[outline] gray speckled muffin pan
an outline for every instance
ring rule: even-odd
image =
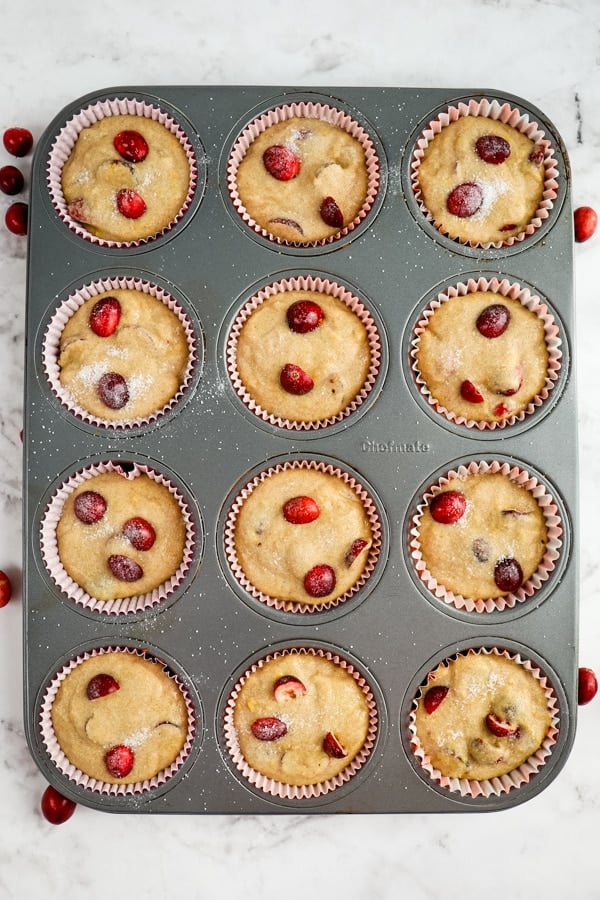
[[[29,233],[24,458],[24,717],[31,753],[46,779],[67,797],[95,808],[114,812],[189,813],[479,812],[511,807],[538,794],[561,770],[574,739],[577,708],[578,627],[576,394],[573,363],[573,243],[569,164],[563,143],[546,115],[520,98],[482,90],[374,88],[212,87],[128,87],[106,90],[78,99],[57,115],[38,144],[32,173]],[[372,577],[355,597],[331,610],[300,615],[269,608],[246,593],[231,576],[224,553],[224,520],[234,492],[266,466],[301,457],[330,460],[368,486],[382,514],[382,549]],[[381,328],[382,368],[368,400],[344,421],[318,431],[284,431],[253,416],[234,394],[224,361],[227,333],[237,311],[259,287],[291,275],[318,275],[345,285],[363,301]],[[199,536],[192,567],[175,593],[145,612],[117,615],[86,610],[64,595],[47,573],[40,550],[40,524],[51,494],[70,474],[103,460],[146,463],[176,482],[190,502]],[[314,645],[339,652],[367,677],[379,705],[379,736],[367,762],[347,784],[314,800],[277,799],[248,784],[231,763],[223,738],[223,714],[229,691],[250,663],[277,648]],[[55,309],[75,290],[100,277],[135,276],[167,289],[188,314],[198,333],[198,372],[181,404],[145,428],[115,430],[84,423],[63,407],[51,391],[41,361],[44,334]],[[107,796],[76,785],[51,762],[40,735],[40,708],[47,683],[64,663],[86,649],[110,646],[144,647],[163,660],[184,680],[196,705],[198,726],[191,754],[179,773],[159,788],[131,796]],[[470,277],[508,277],[544,299],[559,324],[563,355],[560,376],[546,403],[523,421],[503,429],[479,431],[452,424],[431,410],[416,389],[409,364],[410,333],[422,309],[440,290]],[[545,484],[557,504],[564,532],[558,562],[548,581],[527,600],[501,612],[480,613],[457,610],[432,596],[416,573],[408,552],[410,518],[422,492],[447,470],[471,460],[500,460],[521,466]],[[226,181],[227,158],[241,128],[261,112],[295,100],[316,100],[348,111],[370,133],[380,158],[382,185],[366,220],[345,238],[316,249],[280,246],[250,231],[231,204]],[[559,735],[546,764],[522,787],[488,796],[466,797],[430,782],[411,753],[407,725],[411,702],[425,675],[442,659],[468,647],[501,647],[531,660],[548,676],[559,705]],[[97,99],[138,97],[167,111],[183,128],[198,157],[198,187],[188,210],[172,230],[138,247],[110,248],[80,238],[61,220],[50,199],[45,169],[55,137],[73,115]],[[410,185],[410,154],[421,129],[437,112],[462,99],[483,96],[507,101],[538,122],[553,143],[558,169],[558,192],[545,223],[530,237],[505,249],[470,249],[439,235],[419,210]]]

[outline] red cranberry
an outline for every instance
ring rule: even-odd
[[[87,490],[77,495],[74,501],[74,512],[78,519],[85,524],[95,524],[103,518],[107,508],[107,504],[102,495],[95,491]]]
[[[429,688],[423,699],[423,704],[425,709],[428,714],[432,714],[440,705],[447,696],[449,689],[447,686],[439,685],[435,685]]]
[[[60,794],[53,786],[48,785],[42,796],[41,803],[41,810],[46,820],[52,824],[61,824],[67,821],[73,814],[76,807],[76,803]]]
[[[321,513],[318,505],[314,499],[308,496],[301,495],[289,499],[283,506],[283,515],[287,522],[296,525],[308,524],[317,519]]]
[[[142,216],[146,210],[146,204],[143,198],[136,192],[130,189],[120,189],[117,194],[116,201],[118,210],[125,218],[136,219]]]
[[[297,176],[300,170],[300,160],[296,154],[288,147],[281,145],[274,145],[267,148],[263,154],[263,162],[266,169],[276,180],[286,181],[290,180]]]
[[[293,332],[302,334],[311,332],[323,324],[325,317],[322,309],[316,302],[309,300],[299,300],[291,305],[287,310],[286,317],[288,325]]]
[[[24,186],[24,179],[20,170],[16,167],[11,165],[0,167],[0,190],[7,195],[14,195],[20,192]]]
[[[148,551],[153,545],[156,538],[156,534],[154,528],[148,521],[141,517],[133,517],[126,522],[123,527],[123,533],[127,538],[135,549],[142,551]]]
[[[322,201],[320,208],[320,214],[323,221],[329,226],[333,228],[339,229],[343,227],[344,223],[342,211],[333,197],[329,196]]]
[[[461,383],[460,392],[463,399],[471,403],[480,403],[484,402],[484,397],[475,385],[469,380],[465,380]]]
[[[104,673],[100,673],[90,679],[86,689],[86,695],[89,700],[94,700],[106,696],[119,690],[120,686],[112,675]]]
[[[277,740],[284,736],[287,732],[287,727],[285,723],[276,717],[264,717],[256,720],[250,725],[252,733],[257,740],[269,742]]]
[[[11,127],[4,132],[3,141],[5,149],[12,155],[18,157],[24,157],[29,153],[33,145],[33,137],[31,133],[28,129],[17,127]]]
[[[523,581],[523,573],[520,564],[514,558],[506,557],[499,560],[496,564],[494,570],[494,580],[498,588],[502,591],[507,593],[515,591],[519,589]]]
[[[95,334],[101,337],[107,337],[112,335],[118,326],[121,315],[121,306],[117,298],[111,296],[102,298],[94,304],[90,313],[89,320],[90,327]]]
[[[510,144],[503,137],[493,134],[487,134],[478,138],[475,145],[476,153],[484,162],[495,165],[503,163],[510,155]]]
[[[341,742],[333,732],[329,731],[325,736],[322,743],[323,751],[332,758],[341,759],[347,756],[347,752]]]
[[[481,208],[483,201],[483,193],[481,187],[477,184],[472,182],[468,182],[456,186],[450,193],[447,198],[446,204],[449,212],[454,215],[461,218],[465,218],[473,216]]]
[[[580,667],[578,671],[578,705],[584,705],[590,702],[596,694],[598,689],[598,683],[595,673],[590,668]]]
[[[118,153],[126,160],[130,162],[140,162],[145,159],[149,151],[148,144],[142,135],[138,132],[134,130],[125,130],[118,133],[113,140],[113,144]]]
[[[114,577],[122,581],[131,583],[136,581],[143,577],[143,569],[137,562],[129,557],[123,555],[115,554],[108,557],[108,565]]]
[[[118,778],[124,778],[130,773],[133,767],[135,759],[133,751],[127,745],[116,745],[108,750],[105,756],[105,765],[111,776]]]
[[[5,224],[8,230],[16,235],[23,236],[27,235],[28,225],[28,205],[21,201],[17,201],[8,207],[5,214]]]
[[[103,374],[97,383],[97,391],[99,396],[102,401],[108,408],[116,410],[123,408],[129,400],[129,392],[127,383],[121,374],[111,372]]]
[[[318,564],[308,571],[304,578],[304,588],[309,595],[315,598],[320,598],[331,594],[335,587],[336,583],[336,578],[335,573],[332,567],[326,564]]]
[[[503,304],[498,303],[489,305],[482,310],[476,321],[476,327],[483,336],[487,338],[495,338],[503,334],[506,330],[510,322],[511,317],[510,310]]]
[[[12,591],[12,588],[10,580],[6,573],[0,570],[0,608],[1,608],[7,605],[10,599]]]
[[[467,505],[466,497],[460,491],[452,490],[447,490],[439,493],[434,496],[430,503],[430,510],[432,518],[437,522],[441,524],[452,524],[458,521],[464,515]]]
[[[311,377],[301,367],[291,363],[287,363],[282,369],[280,375],[280,383],[283,389],[289,393],[296,395],[302,395],[310,392],[314,388],[314,383]]]

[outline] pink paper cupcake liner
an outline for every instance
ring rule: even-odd
[[[464,116],[482,116],[491,118],[513,127],[525,135],[537,145],[543,153],[543,163],[545,172],[544,189],[538,208],[525,230],[519,234],[508,237],[505,241],[487,242],[464,241],[459,238],[452,238],[459,243],[484,249],[510,247],[525,240],[537,231],[548,218],[558,194],[558,168],[552,144],[539,124],[506,102],[502,103],[497,100],[479,99],[471,99],[468,103],[462,102],[450,107],[436,118],[430,121],[415,144],[411,166],[411,183],[416,202],[424,215],[442,234],[446,234],[439,226],[424,204],[419,185],[419,167],[428,144],[449,124]]]
[[[224,732],[225,744],[237,771],[253,785],[271,796],[286,800],[301,800],[318,798],[335,790],[350,781],[366,763],[376,742],[379,724],[378,708],[375,697],[367,680],[351,663],[331,651],[310,647],[299,647],[270,654],[252,665],[237,682],[230,695],[226,705],[224,717]],[[367,736],[362,748],[350,763],[335,777],[323,782],[298,786],[276,781],[263,775],[248,764],[241,752],[233,719],[235,705],[241,688],[248,678],[270,660],[290,654],[308,654],[321,657],[333,662],[351,674],[366,696],[369,707],[369,727]]]
[[[116,430],[129,430],[155,422],[176,407],[189,388],[198,362],[197,340],[190,320],[182,308],[168,292],[160,287],[138,277],[120,276],[100,279],[85,285],[70,295],[67,300],[58,307],[48,325],[44,338],[42,350],[42,361],[45,374],[53,394],[64,407],[77,418],[89,424]],[[166,405],[147,416],[132,419],[114,420],[103,419],[92,414],[78,404],[68,390],[64,388],[60,381],[60,369],[58,364],[62,331],[73,314],[89,299],[107,292],[122,289],[139,291],[160,300],[175,314],[184,327],[189,352],[187,366],[179,389]]]
[[[57,136],[51,149],[47,166],[47,182],[51,200],[61,220],[78,236],[91,243],[107,247],[126,247],[142,245],[169,231],[183,216],[190,205],[196,189],[198,178],[198,164],[192,145],[180,125],[167,113],[159,108],[141,100],[133,98],[110,98],[90,105],[73,116],[63,127]],[[151,119],[163,125],[179,139],[189,161],[190,175],[188,194],[177,216],[157,234],[130,241],[117,241],[98,237],[90,233],[84,226],[69,215],[67,205],[62,190],[62,170],[73,149],[81,131],[106,117],[114,115],[136,115]]]
[[[239,585],[250,595],[268,607],[282,611],[298,614],[323,612],[335,608],[355,595],[367,582],[373,573],[381,552],[382,544],[382,523],[374,501],[366,490],[354,477],[331,464],[314,460],[297,460],[270,467],[259,474],[246,484],[233,501],[224,526],[224,544],[226,558],[233,576]],[[366,565],[360,577],[348,591],[339,597],[313,604],[285,601],[261,592],[247,577],[238,559],[235,542],[235,530],[237,518],[246,499],[258,485],[273,475],[290,469],[308,469],[326,473],[339,478],[353,490],[362,503],[370,523],[372,535],[372,541]]]
[[[194,556],[197,537],[191,510],[180,491],[162,474],[145,465],[135,464],[132,472],[125,472],[118,463],[109,461],[92,465],[70,476],[54,493],[44,513],[41,525],[40,542],[42,559],[51,579],[66,597],[85,609],[106,614],[133,614],[151,609],[173,594],[181,584],[190,569]],[[182,562],[177,572],[166,581],[148,593],[117,598],[103,601],[92,596],[73,580],[63,567],[58,551],[56,531],[66,499],[79,485],[103,473],[116,471],[130,481],[142,474],[167,487],[180,506],[186,529],[186,538]]]
[[[344,420],[357,410],[368,398],[375,384],[381,368],[382,354],[381,339],[378,328],[372,316],[361,301],[342,285],[320,277],[308,276],[301,276],[282,279],[263,288],[251,297],[240,310],[233,324],[227,341],[226,352],[227,371],[236,394],[249,411],[264,421],[283,429],[299,431],[317,430],[328,427]],[[370,356],[370,366],[363,386],[347,407],[334,416],[318,420],[291,420],[272,414],[255,401],[242,382],[237,367],[237,349],[239,337],[245,323],[255,310],[266,300],[273,295],[287,291],[307,291],[327,294],[344,302],[358,317],[365,327],[369,344]]]
[[[557,382],[561,371],[563,354],[561,348],[562,342],[559,330],[552,314],[540,298],[525,287],[506,278],[500,279],[496,277],[489,279],[482,276],[478,279],[472,278],[447,288],[430,303],[415,326],[410,352],[411,367],[418,389],[429,406],[452,423],[481,431],[502,429],[523,421],[546,402]],[[498,421],[477,421],[458,414],[442,405],[431,393],[418,367],[418,353],[421,335],[426,330],[433,315],[439,307],[450,299],[471,293],[488,291],[518,301],[525,307],[540,317],[544,324],[544,332],[548,356],[548,365],[545,383],[542,389],[528,404],[525,408]]]
[[[511,609],[530,598],[547,582],[555,567],[561,553],[563,528],[557,505],[545,486],[521,467],[500,461],[480,462],[473,461],[449,472],[425,492],[413,518],[409,536],[409,553],[418,576],[429,592],[448,606],[469,612],[486,613]],[[428,569],[426,560],[423,555],[420,538],[420,520],[427,506],[433,497],[444,489],[453,478],[487,473],[500,473],[530,492],[535,498],[543,514],[547,532],[547,541],[544,554],[536,572],[515,592],[511,592],[497,598],[470,598],[453,592],[438,582]]]
[[[421,691],[414,700],[409,717],[408,726],[411,748],[423,771],[431,780],[450,792],[458,793],[463,797],[473,798],[498,796],[527,785],[533,776],[539,772],[546,763],[556,742],[559,731],[559,715],[558,702],[552,686],[546,677],[534,663],[518,654],[512,654],[498,648],[471,649],[456,656],[481,653],[503,656],[520,664],[538,681],[544,690],[552,718],[551,723],[545,738],[536,752],[517,768],[510,772],[501,776],[481,781],[445,776],[434,766],[422,746],[417,733],[415,721],[415,713]]]
[[[239,135],[231,151],[227,167],[227,184],[231,200],[235,209],[250,229],[275,243],[289,246],[316,247],[325,246],[350,234],[365,218],[373,206],[379,191],[381,176],[380,165],[376,149],[369,135],[362,126],[346,113],[327,104],[316,102],[295,102],[271,109],[249,123]],[[360,142],[365,152],[368,181],[367,194],[362,208],[353,221],[336,233],[322,240],[307,243],[286,241],[272,234],[253,219],[246,209],[239,195],[237,187],[237,170],[251,143],[263,132],[271,126],[295,117],[319,119],[344,129]]]
[[[137,795],[155,790],[173,778],[183,766],[189,756],[196,732],[196,716],[191,697],[185,685],[179,677],[165,667],[167,674],[175,681],[185,700],[188,714],[188,731],[184,745],[177,757],[170,765],[151,778],[140,782],[125,784],[104,782],[87,775],[72,763],[67,757],[59,744],[53,727],[51,714],[53,702],[62,683],[68,674],[86,659],[107,653],[128,653],[155,660],[152,656],[141,650],[118,646],[98,649],[81,654],[64,665],[55,675],[48,686],[42,701],[39,719],[40,732],[47,753],[51,761],[61,773],[78,786],[98,794],[114,797]]]

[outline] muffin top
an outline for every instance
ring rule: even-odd
[[[134,241],[155,236],[171,223],[179,213],[187,197],[190,184],[190,164],[180,140],[160,122],[143,116],[127,115],[106,116],[82,130],[62,170],[62,188],[69,215],[92,234],[101,239],[120,242]]]
[[[238,194],[247,212],[258,225],[283,241],[304,244],[324,240],[334,235],[352,222],[361,211],[367,195],[368,180],[364,150],[359,140],[340,127],[316,118],[293,117],[270,126],[253,141],[239,164],[236,177]]]
[[[543,195],[545,174],[542,148],[517,129],[500,121],[484,116],[464,116],[444,127],[428,144],[418,170],[418,183],[424,204],[440,231],[455,239],[474,244],[503,241],[524,231],[536,213]]]
[[[416,732],[422,748],[434,767],[447,777],[480,780],[498,777],[517,768],[538,750],[547,734],[552,720],[545,692],[539,681],[521,663],[497,654],[471,653],[443,662],[431,673],[418,701],[415,718]]]
[[[250,766],[267,777],[291,785],[317,784],[332,778],[348,766],[364,745],[369,730],[369,704],[364,691],[346,668],[317,654],[305,653],[286,653],[269,660],[246,677],[235,703],[233,719],[241,753]]]

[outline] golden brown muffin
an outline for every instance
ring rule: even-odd
[[[120,242],[134,241],[155,236],[173,221],[180,211],[187,197],[190,184],[190,164],[180,140],[159,122],[143,116],[127,115],[106,116],[82,130],[62,171],[62,188],[69,215],[97,238]]]
[[[63,567],[70,577],[92,597],[102,601],[145,594],[160,586],[175,574],[183,562],[186,537],[186,528],[180,504],[167,487],[145,474],[130,479],[115,471],[108,471],[83,481],[67,496],[56,530],[58,553]]]
[[[545,692],[539,681],[521,663],[497,654],[471,653],[445,661],[431,673],[418,701],[415,720],[417,736],[423,750],[433,766],[446,777],[479,780],[495,778],[516,769],[539,749],[548,732],[552,719]]]
[[[431,396],[445,410],[475,422],[499,422],[522,412],[543,389],[548,375],[548,351],[543,320],[517,300],[491,291],[479,291],[447,299],[434,310],[419,338],[416,353],[416,366]]]
[[[150,779],[173,763],[183,748],[189,732],[188,712],[185,699],[179,686],[159,662],[125,651],[111,651],[84,659],[69,672],[61,683],[51,707],[52,724],[57,741],[69,762],[90,777],[103,782],[130,784]]]
[[[341,127],[316,118],[293,117],[270,126],[253,141],[239,165],[236,179],[238,196],[252,219],[269,233],[285,241],[304,244],[323,240],[335,234],[351,223],[360,212],[366,200],[368,180],[364,149],[359,141]]]
[[[473,243],[501,242],[524,231],[538,209],[544,191],[544,176],[543,154],[539,146],[516,128],[485,116],[464,116],[444,127],[428,144],[418,170],[418,181],[423,203],[441,232],[461,241]]]
[[[287,653],[270,660],[247,676],[236,699],[233,718],[241,753],[251,767],[271,779],[290,785],[318,784],[332,778],[347,767],[363,747],[369,730],[369,704],[365,693],[356,680],[344,667],[319,655],[307,653]]]

